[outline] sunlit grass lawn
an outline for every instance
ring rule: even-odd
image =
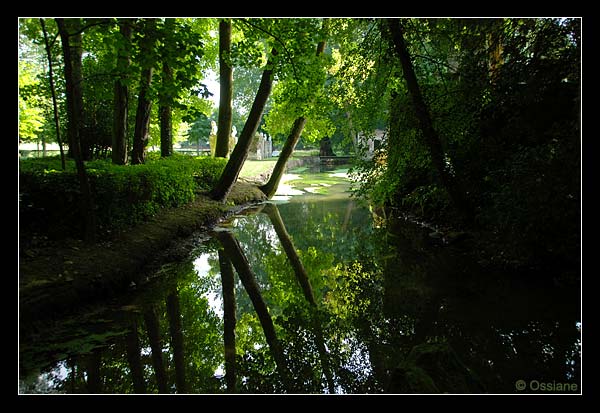
[[[271,158],[273,159],[261,160],[246,160],[244,164],[240,173],[240,177],[248,178],[252,178],[257,177],[272,170],[277,162],[277,158]]]

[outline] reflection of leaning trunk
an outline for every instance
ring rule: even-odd
[[[327,352],[324,342],[322,327],[318,318],[317,305],[307,272],[302,263],[298,255],[292,240],[286,229],[276,204],[266,204],[263,210],[268,216],[274,228],[282,246],[292,266],[297,279],[303,291],[305,297],[312,309],[312,317],[316,340],[317,347],[323,371],[327,381],[329,393],[334,393],[334,383],[331,374],[328,361]]]
[[[235,314],[236,310],[234,284],[234,277],[233,268],[231,262],[221,249],[218,252],[222,286],[223,303],[224,311],[224,339],[225,361],[225,379],[228,393],[236,393],[235,350],[235,334],[236,318]]]
[[[144,318],[152,352],[152,360],[159,393],[168,393],[167,378],[164,364],[162,356],[162,344],[160,338],[159,322],[153,307],[149,307],[144,313]]]
[[[182,325],[181,322],[181,316],[178,291],[175,291],[166,297],[167,313],[169,321],[169,327],[171,338],[171,342],[175,367],[176,383],[178,393],[186,393],[185,372]]]
[[[251,300],[264,332],[268,344],[285,387],[290,390],[292,389],[291,377],[284,357],[281,345],[276,336],[274,325],[265,303],[263,299],[251,269],[244,253],[239,243],[230,232],[217,232],[217,237],[236,270],[241,281]]]
[[[143,368],[140,355],[140,346],[138,332],[138,326],[136,318],[132,318],[130,328],[126,336],[126,346],[127,358],[133,382],[134,392],[140,394],[146,393],[146,389],[143,372]]]

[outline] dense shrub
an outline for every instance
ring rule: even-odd
[[[150,158],[146,164],[126,166],[114,165],[106,160],[98,160],[86,163],[86,165],[94,200],[96,218],[100,227],[105,230],[138,223],[154,215],[162,208],[180,206],[193,200],[196,192],[210,190],[220,175],[225,165],[225,159],[205,157],[174,156],[169,158],[160,159]],[[60,159],[55,157],[21,160],[20,167],[20,226],[22,231],[45,232],[54,237],[77,235],[81,229],[82,221],[80,215],[79,198],[80,190],[74,162],[69,160],[65,171],[61,170]]]

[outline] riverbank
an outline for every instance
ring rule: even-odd
[[[105,298],[137,286],[145,281],[153,266],[162,260],[175,258],[188,252],[186,244],[193,233],[208,230],[224,218],[249,206],[266,200],[264,195],[255,185],[239,182],[234,185],[226,205],[213,201],[205,194],[198,195],[194,201],[182,207],[165,210],[148,221],[92,245],[87,245],[80,240],[70,239],[59,242],[42,241],[34,247],[22,252],[19,264],[19,300],[21,321],[30,320],[34,314],[37,319],[40,314],[54,315],[82,304]]]

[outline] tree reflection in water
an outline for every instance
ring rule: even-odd
[[[472,392],[515,393],[516,380],[580,384],[580,303],[567,297],[578,297],[578,292],[567,293],[525,276],[481,269],[468,245],[446,246],[433,245],[424,228],[389,216],[384,227],[374,227],[369,210],[355,201],[343,200],[324,202],[291,202],[283,205],[267,204],[254,213],[232,219],[229,226],[195,249],[187,261],[165,264],[157,276],[134,295],[123,296],[106,306],[21,335],[21,392],[110,393],[286,393]]]

